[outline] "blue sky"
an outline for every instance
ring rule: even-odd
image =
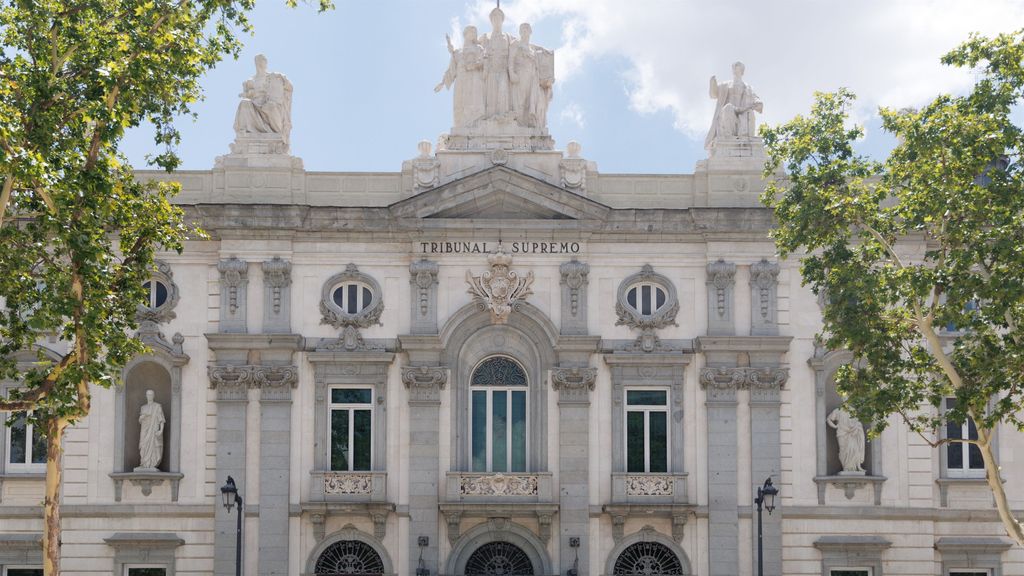
[[[820,0],[789,0],[773,3],[726,0],[505,0],[506,31],[513,31],[522,20],[534,24],[534,43],[556,50],[557,80],[548,125],[559,149],[574,138],[583,144],[583,156],[597,162],[601,172],[669,173],[690,172],[704,153],[701,142],[713,108],[706,91],[711,73],[727,79],[731,62],[738,59],[747,63],[746,79],[765,102],[765,121],[776,124],[808,108],[814,90],[831,90],[844,84],[862,96],[855,117],[869,128],[863,149],[876,154],[892,144],[880,131],[873,112],[879,105],[902,106],[918,104],[941,91],[960,91],[970,84],[970,74],[942,69],[937,58],[973,31],[991,34],[1024,24],[1024,0],[864,0],[845,4]],[[485,0],[335,0],[336,10],[319,15],[310,5],[288,10],[282,0],[261,0],[252,16],[255,30],[239,60],[224,61],[203,80],[207,99],[195,107],[199,120],[181,119],[182,143],[178,150],[185,169],[209,169],[233,139],[232,125],[241,83],[254,72],[253,57],[261,52],[269,58],[269,69],[286,74],[294,85],[292,153],[303,159],[307,170],[344,171],[398,171],[403,160],[415,156],[418,140],[434,140],[451,125],[451,93],[432,91],[448,64],[443,36],[471,23],[486,31],[486,14],[494,4]],[[126,136],[122,149],[137,168],[154,149],[151,130],[144,126]]]

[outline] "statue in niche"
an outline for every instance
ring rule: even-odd
[[[833,410],[826,418],[827,425],[835,430],[837,440],[839,448],[839,458],[843,469],[840,475],[862,475],[866,473],[863,467],[865,456],[866,435],[862,423],[854,418],[847,412],[840,407]]]
[[[542,127],[546,126],[546,116],[548,104],[553,96],[553,52],[530,43],[532,28],[530,24],[524,22],[520,27],[520,38],[513,41],[510,50],[509,74],[512,94],[512,107],[518,122],[523,126]]]
[[[292,85],[282,73],[267,72],[267,58],[261,54],[255,57],[256,73],[252,78],[244,82],[234,124],[236,137],[241,138],[253,134],[274,134],[279,135],[287,147],[291,128],[291,119]]]
[[[711,98],[716,100],[716,107],[711,127],[705,141],[705,148],[711,148],[714,141],[720,138],[752,138],[756,136],[756,125],[755,112],[763,112],[763,104],[753,91],[751,87],[742,80],[746,68],[742,62],[735,62],[732,67],[733,81],[720,83],[715,76],[711,76],[709,94]]]
[[[473,26],[466,26],[463,32],[463,46],[460,50],[453,47],[450,36],[446,35],[447,46],[451,57],[449,67],[440,83],[433,90],[438,93],[442,88],[451,88],[454,83],[453,112],[453,120],[456,126],[470,126],[483,117],[485,112],[484,101],[485,97],[484,52],[477,36],[477,29]]]
[[[153,390],[146,390],[146,403],[141,407],[139,417],[140,429],[139,442],[140,464],[136,471],[146,470],[151,471],[157,470],[162,459],[164,442],[163,437],[164,427],[166,422],[162,406],[154,400],[155,394]]]
[[[485,113],[488,118],[506,118],[512,110],[509,77],[509,62],[511,37],[503,32],[504,13],[500,8],[496,8],[490,12],[490,21],[492,25],[492,32],[481,39],[485,53]]]

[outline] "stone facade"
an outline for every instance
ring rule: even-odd
[[[159,278],[173,286],[175,313],[150,313],[140,334],[154,351],[126,368],[127,389],[94,391],[93,413],[68,432],[64,496],[65,574],[111,574],[135,565],[164,566],[167,574],[234,574],[236,510],[224,510],[218,489],[230,474],[245,499],[245,575],[323,574],[341,558],[362,558],[364,570],[403,575],[468,573],[484,553],[526,563],[533,574],[621,574],[642,547],[668,573],[732,576],[756,573],[755,489],[769,476],[780,489],[776,510],[764,519],[765,573],[801,576],[854,567],[872,574],[930,575],[974,567],[993,576],[1024,575],[1024,551],[1008,547],[986,488],[978,478],[949,477],[939,453],[896,424],[870,443],[866,475],[838,475],[824,417],[834,406],[833,375],[848,356],[814,346],[821,313],[794,260],[778,261],[768,235],[772,216],[758,205],[762,151],[754,138],[722,145],[690,175],[603,175],[578,152],[508,147],[436,150],[426,145],[395,174],[306,172],[292,157],[246,151],[244,162],[228,154],[211,171],[139,172],[140,179],[176,178],[184,187],[177,201],[211,239],[189,241],[183,254],[163,254]],[[521,470],[481,465],[474,435],[478,367],[495,356],[510,359],[522,373],[525,423]],[[124,403],[138,394],[133,370],[144,364],[165,372],[170,402],[167,470],[146,474],[128,473],[123,437],[133,424]],[[0,567],[37,565],[42,479],[37,469],[0,465]],[[362,409],[371,426],[364,463],[348,464],[358,446],[338,460],[335,390],[369,389]],[[634,393],[662,395],[654,410],[665,423],[665,463],[652,451],[635,462]],[[1008,428],[999,430],[999,453],[1006,478],[1024,479],[1021,436]],[[1022,483],[1006,484],[1014,509],[1024,508]]]

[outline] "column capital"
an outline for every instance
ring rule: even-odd
[[[597,369],[588,367],[556,367],[551,369],[551,378],[552,388],[559,392],[559,402],[574,403],[589,403],[589,392],[594,390],[596,381]]]
[[[448,368],[443,366],[403,366],[401,370],[401,379],[409,393],[409,404],[436,404],[440,402],[440,390],[444,389],[448,380]]]

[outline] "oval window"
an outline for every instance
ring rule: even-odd
[[[368,308],[373,302],[373,293],[369,287],[359,282],[349,282],[338,285],[332,292],[332,300],[344,313],[352,315],[357,314]]]
[[[158,280],[148,280],[143,286],[148,295],[148,308],[155,309],[161,307],[167,302],[169,292],[167,286]]]
[[[661,309],[665,304],[667,300],[667,293],[663,287],[658,284],[649,282],[643,282],[632,285],[627,291],[626,296],[627,302],[635,311],[644,316],[648,316],[652,315]]]

